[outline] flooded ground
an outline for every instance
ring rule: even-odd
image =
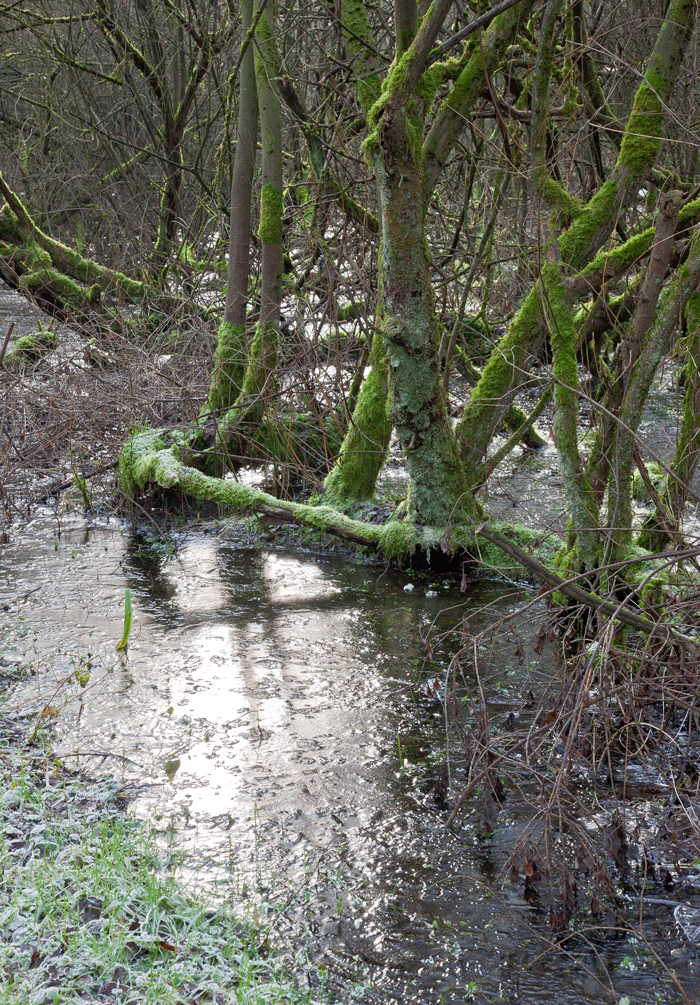
[[[257,904],[262,920],[275,920],[274,938],[289,938],[308,955],[310,967],[298,979],[325,984],[333,1001],[444,1003],[509,1001],[585,1005],[629,998],[630,1005],[687,1001],[700,992],[693,957],[672,957],[683,943],[670,906],[647,904],[644,932],[658,959],[640,943],[572,940],[563,948],[551,947],[547,897],[528,903],[521,888],[503,885],[501,871],[521,823],[517,801],[507,802],[494,838],[476,838],[477,796],[458,835],[444,827],[448,809],[435,802],[433,791],[447,749],[444,706],[424,686],[429,680],[441,690],[451,646],[450,638],[429,657],[424,641],[430,625],[459,628],[465,615],[474,634],[532,595],[494,582],[474,581],[461,596],[458,580],[420,576],[357,563],[346,556],[251,545],[243,532],[217,524],[146,541],[115,520],[91,526],[66,512],[59,537],[54,516],[41,509],[32,523],[16,532],[0,566],[0,603],[6,638],[5,662],[16,658],[33,671],[4,711],[32,728],[42,707],[56,707],[56,752],[92,771],[110,771],[135,797],[131,811],[153,819],[191,881],[224,899],[231,890]],[[532,651],[538,611],[531,609],[520,626],[526,647],[522,666],[511,646],[481,654],[481,677],[494,723],[521,709],[530,688],[539,696],[552,674],[552,653]],[[135,621],[127,654],[117,656],[126,586],[132,591]],[[468,669],[457,695],[467,719],[479,686]],[[460,751],[452,730],[449,740],[452,802],[460,787]],[[692,879],[673,896],[700,907]],[[659,962],[674,970],[690,998],[685,998]],[[639,920],[639,905],[630,902],[630,919]]]

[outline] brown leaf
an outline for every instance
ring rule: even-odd
[[[515,732],[517,719],[513,711],[511,711],[506,718],[504,725],[505,730],[509,732]]]
[[[564,908],[568,922],[573,915],[576,904],[577,886],[575,878],[566,870],[564,877]]]
[[[491,835],[495,829],[500,812],[500,806],[498,802],[495,798],[489,785],[486,794],[483,808],[478,825],[477,835],[481,838]]]
[[[624,930],[621,931],[621,925],[619,919],[611,907],[605,917],[603,924],[605,931],[605,938],[608,940],[615,940],[620,938],[624,938],[625,934]]]
[[[517,644],[515,650],[515,655],[517,656],[519,665],[522,666],[524,663],[525,656],[523,644],[521,639],[518,639]]]
[[[59,713],[55,706],[51,705],[46,705],[41,714],[41,718],[51,718],[58,717]]]
[[[594,859],[582,843],[576,851],[577,867],[577,871],[585,875],[594,874],[596,865]]]
[[[464,594],[467,590],[467,580],[465,568],[463,565],[462,570],[462,575],[460,585],[460,593]]]
[[[449,778],[448,767],[446,763],[443,763],[440,768],[438,776],[433,792],[433,796],[436,802],[440,803],[445,801],[449,788]]]
[[[628,851],[628,844],[625,829],[617,809],[613,814],[610,824],[603,828],[603,844],[610,853],[618,868],[623,872],[627,871],[628,865],[627,857]]]
[[[542,651],[547,639],[547,633],[543,624],[540,624],[537,632],[535,645],[533,648],[534,652],[539,655]]]
[[[565,934],[569,929],[569,919],[567,918],[565,909],[561,909],[560,911],[554,911],[553,908],[550,912],[549,925],[555,935],[559,936]]]
[[[558,713],[556,709],[552,709],[547,712],[546,717],[546,724],[550,725],[556,722],[558,718]]]
[[[599,919],[603,913],[603,909],[596,897],[592,895],[590,905],[591,914],[594,919]]]
[[[159,944],[161,950],[169,952],[176,952],[176,947],[173,945],[165,941],[160,941]]]
[[[78,901],[78,909],[80,913],[82,923],[87,923],[100,918],[103,910],[104,904],[102,899],[95,897],[81,897]]]

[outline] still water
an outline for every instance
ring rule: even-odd
[[[358,564],[346,556],[255,545],[217,524],[175,533],[164,542],[143,539],[115,520],[90,527],[76,517],[59,527],[48,509],[15,535],[0,559],[0,605],[10,647],[34,673],[12,696],[10,714],[26,716],[29,727],[47,703],[59,710],[55,728],[57,754],[89,771],[109,771],[134,796],[130,810],[155,821],[163,841],[183,863],[183,875],[212,896],[227,897],[232,888],[265,919],[279,915],[273,938],[291,939],[323,975],[333,1001],[445,1003],[510,1001],[583,1005],[629,999],[631,1005],[685,1001],[654,960],[627,944],[569,942],[565,951],[549,946],[548,904],[527,904],[520,889],[503,885],[501,873],[517,822],[506,809],[493,839],[476,838],[477,797],[458,835],[444,828],[449,809],[434,800],[433,790],[448,749],[452,802],[460,788],[461,754],[438,697],[454,642],[449,637],[430,655],[424,639],[468,620],[473,634],[531,597],[524,588],[476,580],[460,595],[459,581]],[[521,667],[511,648],[484,656],[483,682],[493,697],[489,711],[496,723],[521,704],[524,691],[544,686],[551,656],[534,657],[530,644],[540,619],[532,609],[520,626],[527,650]],[[660,907],[647,923],[647,934],[665,960],[680,943],[670,910]],[[135,619],[127,654],[117,655],[125,587],[131,590]],[[684,987],[698,991],[692,959],[673,962]],[[459,697],[466,711],[477,686],[467,670]],[[74,676],[91,673],[84,689]]]

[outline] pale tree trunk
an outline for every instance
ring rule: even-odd
[[[283,190],[281,112],[279,99],[272,85],[275,68],[274,40],[275,10],[274,0],[269,0],[258,22],[256,31],[255,78],[257,89],[262,151],[260,179],[261,183],[260,222],[258,233],[261,244],[261,281],[260,316],[250,348],[242,388],[234,407],[229,410],[218,425],[217,436],[218,453],[245,453],[245,438],[250,438],[260,425],[270,402],[277,362],[283,265]]]

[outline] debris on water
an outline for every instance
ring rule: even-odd
[[[433,598],[438,596],[438,595],[437,591],[433,590],[427,590],[425,596],[428,598]]]
[[[414,584],[413,584],[409,582],[409,583],[404,584],[403,591],[407,593],[412,593],[414,590]]]

